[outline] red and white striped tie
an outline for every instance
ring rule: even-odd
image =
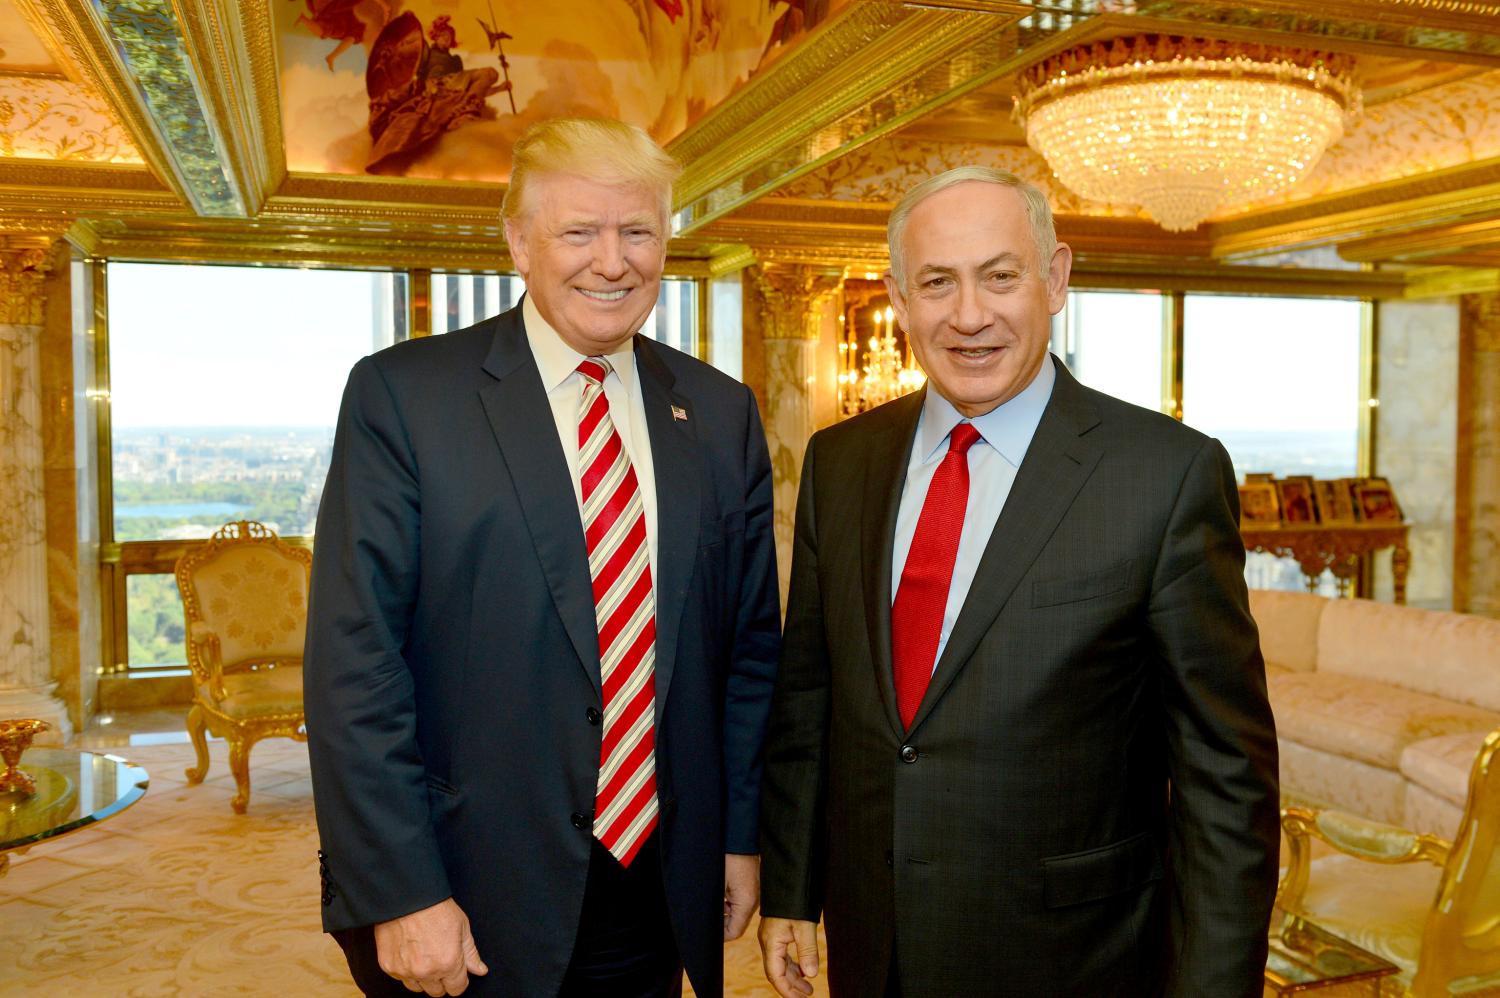
[[[628,866],[656,826],[658,811],[654,762],[654,598],[642,496],[634,470],[610,416],[602,381],[612,369],[604,357],[585,359],[577,369],[584,379],[579,430],[579,462],[584,523],[598,630],[603,698],[603,737],[595,802],[594,835],[622,865]]]

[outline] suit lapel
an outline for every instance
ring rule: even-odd
[[[524,331],[519,305],[495,320],[496,332],[483,369],[496,379],[479,390],[480,399],[504,459],[554,602],[577,656],[597,691],[601,691],[597,625],[585,539],[566,459],[556,432],[551,408]]]
[[[675,657],[683,609],[696,557],[700,526],[701,464],[697,445],[695,412],[689,401],[673,391],[674,377],[658,354],[655,343],[637,335],[635,353],[653,462],[657,505],[657,563],[654,589],[656,609],[655,710],[659,726],[675,667]]]
[[[899,735],[903,732],[894,688],[891,637],[891,585],[895,523],[904,486],[905,473],[925,395],[923,390],[891,403],[890,419],[869,437],[863,496],[861,552],[865,615],[876,682],[892,729]]]
[[[1097,411],[1064,366],[1055,360],[1056,381],[1049,401],[979,564],[969,592],[913,722],[913,729],[921,725],[933,706],[958,675],[1063,517],[1102,456],[1102,446],[1085,435],[1099,422]]]

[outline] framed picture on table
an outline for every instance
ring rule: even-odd
[[[1317,504],[1320,523],[1330,525],[1347,525],[1358,522],[1348,481],[1340,480],[1316,480],[1313,486]]]
[[[1353,488],[1355,504],[1361,521],[1374,523],[1385,522],[1401,522],[1402,515],[1390,484],[1385,478],[1374,477],[1357,481]]]
[[[1311,524],[1317,522],[1317,509],[1312,479],[1303,475],[1279,480],[1275,483],[1281,510],[1281,517],[1285,522]]]
[[[1276,486],[1273,482],[1248,482],[1238,487],[1240,502],[1240,519],[1242,524],[1278,524],[1281,519]]]

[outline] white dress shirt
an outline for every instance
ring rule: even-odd
[[[1010,400],[983,415],[967,420],[929,382],[906,473],[895,529],[890,593],[893,604],[929,487],[948,448],[950,431],[960,422],[971,422],[982,436],[967,451],[970,480],[966,511],[933,667],[941,657],[1022,462],[1051,395],[1056,375],[1049,355],[1030,384]]]
[[[584,378],[576,369],[587,357],[571,348],[542,317],[528,294],[523,301],[523,318],[527,339],[538,368],[567,463],[582,525],[581,471],[578,466],[580,412]],[[653,588],[657,578],[657,501],[652,457],[644,405],[633,351],[633,337],[606,356],[613,370],[605,377],[603,388],[612,421],[633,466],[642,496]]]

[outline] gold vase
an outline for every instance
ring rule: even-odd
[[[34,780],[19,769],[19,762],[22,754],[30,745],[35,735],[52,727],[48,722],[36,719],[0,720],[0,757],[5,765],[4,773],[0,773],[0,792],[14,791],[28,796],[35,792]]]

